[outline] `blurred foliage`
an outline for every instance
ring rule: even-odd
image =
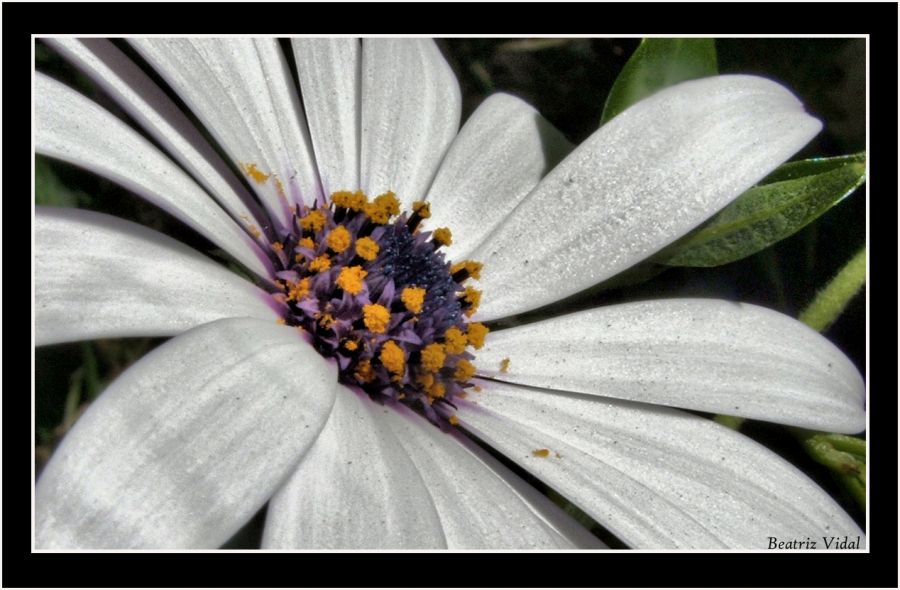
[[[828,213],[770,248],[716,268],[665,267],[654,263],[640,267],[633,274],[572,297],[551,312],[560,313],[627,299],[676,296],[720,297],[762,305],[796,316],[844,263],[865,243],[865,200],[860,190],[855,198],[830,200]],[[438,43],[461,82],[464,121],[490,92],[513,93],[533,105],[571,141],[578,144],[595,131],[606,107],[608,119],[617,107],[605,105],[618,76],[640,44],[640,39],[461,39],[440,39]],[[716,39],[714,54],[720,73],[758,74],[785,84],[802,100],[808,111],[823,121],[825,128],[797,157],[817,158],[841,156],[865,150],[865,39],[784,39]],[[38,348],[35,363],[37,458],[40,464],[88,402],[129,364],[160,343],[160,339],[124,339]],[[175,219],[103,179],[72,166],[36,156],[36,199],[43,204],[81,207],[124,217],[164,232],[200,250],[210,252],[212,246]],[[785,429],[762,423],[746,424],[742,432],[770,446],[839,498],[845,493],[830,480],[828,469],[811,460]],[[861,371],[865,371],[865,298],[855,297],[826,335],[851,357]],[[127,121],[129,117],[82,75],[70,67],[50,49],[38,42],[35,55],[37,69],[62,80]],[[713,64],[694,41],[684,47],[701,58],[685,72],[650,79],[673,80],[672,76],[694,77],[708,71]],[[258,516],[230,547],[251,546],[256,542],[263,517]],[[843,505],[860,520],[865,517],[848,498]],[[644,44],[645,59],[656,58],[650,50],[662,44]],[[836,441],[825,440],[839,450]]]

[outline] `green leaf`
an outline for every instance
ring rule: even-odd
[[[718,71],[714,39],[645,38],[641,43],[624,67],[613,85],[605,105],[601,118],[602,125],[630,106],[642,99],[662,89],[684,81],[716,75]]]
[[[849,195],[865,181],[865,153],[833,158],[807,160],[783,165],[757,186],[747,191],[702,226],[663,251],[654,258],[656,262],[670,266],[709,267],[726,264],[754,254],[788,237],[806,226]]]

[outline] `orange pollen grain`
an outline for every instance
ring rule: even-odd
[[[437,372],[443,367],[446,357],[443,345],[436,343],[431,343],[422,349],[421,354],[421,364],[423,368],[430,372]]]
[[[369,273],[360,266],[343,267],[336,281],[337,286],[352,295],[356,295],[362,291],[365,286],[364,278]]]
[[[341,253],[345,251],[350,247],[351,241],[351,236],[349,231],[342,225],[339,225],[329,233],[326,242],[330,249],[337,253]]]
[[[379,358],[383,366],[394,375],[398,376],[402,375],[405,369],[405,360],[403,350],[392,340],[388,340],[382,347]]]
[[[380,249],[379,245],[372,239],[368,237],[363,237],[356,240],[355,250],[357,255],[367,261],[373,261],[377,256]]]
[[[491,331],[483,324],[478,322],[468,323],[467,334],[468,343],[476,349],[480,349],[483,347],[486,335]]]
[[[390,314],[387,308],[378,304],[368,304],[363,306],[363,317],[365,326],[373,333],[380,334],[385,332],[390,322]]]
[[[444,334],[446,352],[450,354],[459,354],[464,351],[467,343],[467,336],[462,331],[455,327],[449,327]]]
[[[329,270],[331,267],[331,261],[327,254],[323,254],[315,258],[310,262],[309,267],[310,271],[317,272],[321,272]]]
[[[401,295],[401,299],[407,310],[415,314],[421,313],[426,293],[426,288],[408,287],[402,290]]]

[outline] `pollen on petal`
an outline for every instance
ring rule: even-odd
[[[276,252],[280,252],[283,251],[284,247],[282,243],[280,242],[273,242],[271,245],[272,250]]]
[[[271,175],[265,173],[260,170],[255,163],[244,163],[242,168],[246,175],[259,184],[264,184],[269,179]]]
[[[536,457],[543,458],[545,458],[549,456],[550,452],[550,450],[545,448],[540,448],[542,449],[536,449],[532,451],[532,455]]]
[[[400,376],[404,373],[405,367],[405,360],[402,348],[396,344],[393,340],[388,340],[382,347],[379,358],[384,367],[395,376]]]
[[[505,358],[501,360],[500,367],[500,372],[503,373],[508,373],[510,363],[510,359],[509,358]]]
[[[364,279],[369,273],[360,266],[351,266],[342,268],[336,281],[337,286],[352,295],[356,295],[361,292],[365,284]]]
[[[468,343],[476,349],[480,349],[483,347],[485,338],[490,331],[484,324],[477,322],[468,323],[467,334]]]
[[[313,259],[310,263],[309,269],[314,272],[321,272],[329,270],[331,267],[331,260],[327,254],[323,254]]]
[[[444,246],[448,246],[452,244],[452,234],[449,228],[443,227],[435,230],[432,234],[432,240],[440,245]]]
[[[446,357],[443,345],[436,343],[431,343],[422,349],[421,354],[421,364],[423,368],[430,372],[437,372],[443,367]]]
[[[415,314],[417,314],[421,312],[424,302],[427,289],[414,287],[406,287],[401,293],[401,300],[407,310]]]
[[[459,354],[464,351],[467,343],[467,336],[460,330],[454,326],[447,329],[444,336],[445,342],[445,349],[448,354]]]
[[[380,334],[385,332],[390,322],[390,314],[387,308],[378,304],[368,304],[363,306],[363,317],[365,326],[373,333]]]
[[[368,237],[362,237],[357,240],[355,247],[356,254],[366,261],[373,261],[378,255],[380,248],[376,241]]]
[[[448,418],[448,422],[453,426],[458,426],[459,422],[460,422],[458,417],[454,415],[453,415]]]

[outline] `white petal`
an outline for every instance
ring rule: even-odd
[[[35,221],[35,344],[39,345],[98,338],[175,335],[200,324],[227,317],[252,317],[274,322],[278,316],[268,294],[188,247],[164,235],[134,223],[103,214],[74,209],[57,209],[37,207]]]
[[[485,264],[481,283],[484,293],[479,315],[484,319],[494,319],[540,307],[598,283],[654,253],[692,229],[734,199],[806,144],[821,129],[821,123],[805,114],[801,103],[784,88],[768,80],[747,76],[722,76],[686,82],[666,89],[629,108],[598,130],[552,171],[472,256]]]
[[[479,374],[513,383],[747,417],[832,432],[856,433],[865,429],[865,384],[853,363],[828,340],[795,319],[762,307],[716,300],[671,299],[615,305],[572,314],[491,333],[478,357]],[[510,360],[506,373],[498,371],[503,358]]]
[[[432,39],[385,39],[364,39],[362,53],[362,102],[361,181],[363,190],[372,196],[391,190],[396,193],[404,208],[425,196],[441,160],[459,128],[461,112],[461,95],[456,78]]]
[[[96,82],[176,159],[193,175],[218,202],[236,218],[243,220],[249,225],[262,219],[261,211],[253,198],[191,122],[165,93],[138,67],[107,39],[44,38],[44,40]]]
[[[356,190],[360,187],[359,178],[360,123],[361,51],[360,40],[351,38],[293,38],[292,43],[305,111],[315,152],[324,193],[328,195],[338,190]]]
[[[531,390],[506,384],[483,382],[483,393],[461,402],[459,414],[468,428],[528,471],[550,485],[631,546],[639,548],[767,548],[769,537],[796,539],[863,535],[853,521],[825,492],[787,462],[750,439],[706,419],[667,408]],[[549,456],[539,457],[532,453],[539,449],[549,449]]]
[[[444,433],[405,407],[398,405],[381,409],[382,417],[388,424],[418,469],[439,515],[448,547],[452,549],[555,548],[570,548],[573,544],[550,519],[545,517],[516,490],[517,486],[508,482],[518,478],[494,461],[485,461],[487,455],[459,433]]]
[[[35,73],[35,147],[38,152],[81,166],[106,177],[134,192],[173,215],[221,247],[252,271],[263,277],[269,277],[271,264],[252,238],[243,230],[186,174],[149,142],[121,121],[77,92],[42,74]]]
[[[380,414],[383,408],[346,387],[339,387],[333,411],[325,428],[290,479],[269,504],[263,542],[264,548],[311,549],[422,549],[446,547],[441,523],[428,490],[417,469]]]
[[[448,151],[428,194],[432,216],[427,223],[429,228],[450,227],[454,242],[445,250],[449,259],[457,259],[465,256],[484,240],[556,164],[572,150],[571,144],[531,106],[514,96],[498,93],[487,98],[468,119]]]
[[[38,480],[35,495],[36,545],[41,548],[213,548],[219,546],[251,518],[274,493],[324,426],[334,399],[336,367],[318,354],[295,329],[250,319],[226,319],[196,328],[155,349],[122,375],[95,401],[64,439]]]
[[[260,172],[274,176],[264,182],[250,181],[252,186],[276,221],[287,224],[290,204],[303,201],[309,204],[322,195],[310,140],[289,69],[276,39],[227,38],[221,39],[152,38],[129,40],[178,93],[238,166],[255,165]]]

